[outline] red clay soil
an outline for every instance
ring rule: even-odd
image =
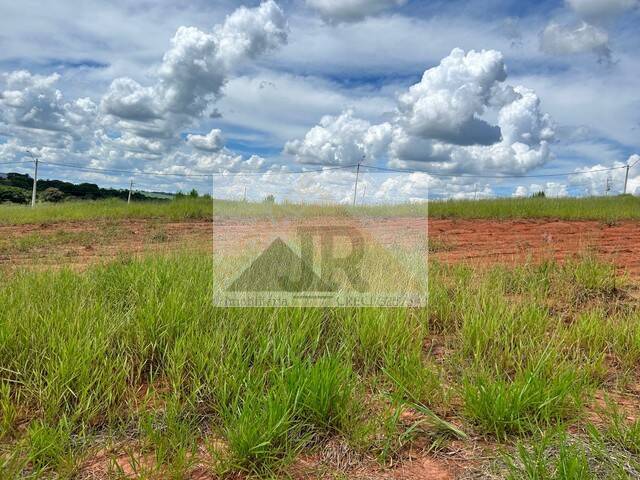
[[[444,263],[469,263],[478,265],[505,264],[516,264],[528,261],[537,262],[547,259],[563,261],[573,257],[588,254],[605,261],[613,262],[619,269],[635,277],[640,276],[640,222],[634,221],[621,222],[611,225],[596,221],[499,220],[438,219],[402,218],[386,218],[350,219],[366,234],[385,246],[426,244],[428,239],[431,258]],[[290,232],[298,224],[294,222],[234,221],[214,225],[215,249],[224,251],[240,248],[247,244],[267,244],[271,235]]]
[[[54,224],[10,226],[0,226],[0,265],[10,266],[61,265],[80,267],[126,254],[172,251],[188,249],[204,251],[236,249],[248,244],[269,242],[275,231],[295,229],[296,222],[245,219],[238,220],[167,222],[144,220],[132,220],[115,222],[66,222]],[[463,262],[484,265],[499,263],[511,264],[548,259],[564,260],[578,255],[592,254],[601,259],[613,262],[619,269],[635,277],[640,277],[640,221],[623,221],[611,225],[595,221],[504,220],[430,219],[428,229],[431,258],[446,263]],[[426,242],[427,222],[422,218],[373,218],[361,220],[359,225],[364,231],[387,245]],[[30,247],[14,248],[11,243],[32,235],[53,236],[61,232],[70,233],[76,235],[52,245],[43,244]]]
[[[640,222],[634,221],[618,222],[612,225],[596,221],[565,221],[519,220],[502,221],[488,220],[430,220],[429,225],[429,237],[441,240],[442,251],[435,253],[434,258],[446,262],[478,262],[484,264],[502,263],[513,264],[529,260],[538,261],[545,259],[565,260],[577,255],[592,254],[600,259],[613,262],[619,269],[635,277],[640,276]]]
[[[205,251],[211,248],[212,240],[212,223],[205,221],[175,222],[161,222],[141,219],[141,220],[78,222],[63,222],[52,224],[33,224],[13,226],[0,226],[0,266],[14,267],[21,266],[44,268],[62,266],[81,269],[89,265],[116,258],[120,255],[133,255],[154,252],[165,252],[189,250]],[[43,238],[35,245],[19,247],[19,241],[36,237]],[[61,239],[60,234],[67,235]]]

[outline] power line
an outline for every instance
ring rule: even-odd
[[[192,178],[209,178],[233,174],[240,176],[285,175],[295,175],[311,173],[318,173],[336,170],[346,170],[357,167],[357,164],[331,167],[325,167],[318,169],[295,171],[264,171],[258,172],[235,170],[228,170],[212,173],[180,173],[140,171],[110,168],[88,167],[67,163],[59,162],[39,161],[43,164],[97,173],[108,173],[149,176],[162,176]],[[500,179],[531,178],[540,178],[563,177],[622,169],[628,167],[624,166],[597,169],[581,172],[572,172],[541,174],[487,175],[479,174],[451,174],[430,172],[425,170],[392,168],[369,165],[361,165],[361,167],[379,172],[400,173],[423,173],[431,176],[445,178],[477,178]],[[31,159],[26,161],[0,162],[0,165],[31,163]],[[633,168],[640,160],[636,160],[629,168]]]
[[[134,176],[169,177],[210,179],[232,175],[239,177],[290,175],[300,175],[310,173],[320,173],[339,170],[350,170],[359,166],[355,164],[351,165],[327,166],[322,168],[296,171],[276,171],[268,170],[264,171],[232,170],[227,170],[210,173],[176,173],[140,171],[111,168],[92,167],[60,162],[40,161],[41,164],[56,167],[61,167],[90,172],[106,174],[116,174]],[[505,179],[569,177],[599,172],[610,172],[616,170],[633,168],[639,163],[640,159],[631,164],[615,167],[595,169],[586,171],[577,171],[561,173],[510,175],[485,175],[433,173],[425,170],[392,168],[361,164],[360,167],[368,169],[370,173],[423,173],[434,177],[447,178],[457,178],[494,179],[498,180]],[[593,187],[593,182],[576,182],[565,186],[569,189],[579,189],[583,187]],[[0,162],[0,165],[7,165],[32,163],[31,160],[18,160],[7,162]]]
[[[327,171],[350,169],[357,165],[352,165],[332,167],[327,167],[320,169],[296,171],[265,171],[259,172],[228,170],[207,174],[197,174],[158,172],[135,171],[131,170],[115,169],[92,167],[85,167],[72,164],[57,162],[41,161],[40,163],[53,166],[64,167],[73,169],[98,173],[114,173],[131,175],[162,176],[167,176],[191,178],[210,178],[220,176],[226,176],[230,174],[241,176],[283,175],[294,175],[312,173],[319,173]]]
[[[551,174],[518,175],[489,175],[451,174],[434,173],[423,170],[411,169],[399,169],[373,166],[369,165],[364,165],[361,167],[377,170],[383,172],[406,173],[424,173],[434,177],[453,178],[463,177],[464,178],[480,178],[501,179],[524,178],[562,177],[576,175],[587,174],[596,172],[609,171],[626,168],[625,166],[597,169],[581,172],[571,172]]]
[[[4,162],[0,162],[0,165],[9,165],[18,164],[31,163],[34,161],[30,160],[26,160],[21,161],[16,161]]]
[[[43,164],[53,166],[69,168],[77,170],[99,173],[110,173],[134,175],[161,176],[193,177],[199,177],[203,178],[212,177],[212,174],[189,174],[177,173],[155,172],[134,171],[132,170],[115,169],[92,167],[86,167],[72,164],[57,162],[42,161]]]

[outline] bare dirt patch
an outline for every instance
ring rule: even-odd
[[[273,233],[274,227],[272,220],[258,219],[237,220],[166,222],[152,220],[103,221],[99,222],[66,222],[54,224],[37,224],[0,227],[0,266],[48,266],[63,265],[78,268],[122,255],[189,250],[205,251],[238,249],[244,246],[238,239],[258,243],[267,241],[268,233]],[[476,265],[512,264],[549,259],[562,261],[586,253],[595,255],[599,259],[613,262],[619,270],[635,277],[640,276],[640,221],[624,221],[612,225],[597,221],[490,220],[430,219],[428,223],[428,243],[426,229],[424,241],[430,252],[431,258],[446,263],[468,263]],[[371,218],[362,220],[363,228],[384,244],[413,243],[416,235],[408,234],[426,225],[424,218],[406,217]],[[295,228],[295,222],[290,222],[291,228]]]
[[[432,253],[433,257],[441,261],[455,263],[464,262],[486,264],[501,263],[512,264],[549,259],[561,261],[586,253],[595,255],[599,259],[613,262],[619,270],[624,271],[634,276],[640,275],[640,222],[631,221],[621,222],[611,226],[599,221],[554,221],[532,220],[496,221],[478,220],[429,220],[429,237],[438,239],[448,247],[445,251]]]
[[[116,258],[121,255],[134,255],[152,252],[163,253],[182,250],[208,251],[211,247],[212,223],[199,221],[170,223],[150,220],[128,220],[126,221],[68,222],[53,224],[34,224],[14,226],[0,226],[0,265],[11,267],[25,266],[43,268],[62,266],[81,269],[89,265]]]

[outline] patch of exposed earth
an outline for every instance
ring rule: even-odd
[[[396,245],[424,247],[428,245],[431,258],[447,263],[465,263],[488,265],[497,263],[512,264],[549,259],[561,261],[587,253],[615,264],[618,269],[635,277],[640,276],[640,221],[626,221],[610,224],[594,221],[505,220],[426,219],[413,217],[349,219],[363,232],[364,236],[388,247]],[[266,246],[275,236],[294,235],[300,225],[300,221],[253,219],[169,222],[142,219],[118,221],[69,222],[12,226],[0,226],[0,266],[50,266],[63,265],[78,268],[120,256],[188,250],[229,252],[245,248]],[[335,225],[344,224],[344,219],[328,220]],[[304,220],[304,224],[318,224],[318,220]]]

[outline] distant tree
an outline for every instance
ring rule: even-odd
[[[65,197],[64,193],[58,189],[54,187],[50,187],[45,189],[41,196],[42,200],[46,202],[50,202],[55,203],[62,201]]]
[[[211,195],[207,193],[208,194],[204,194],[203,197],[204,199],[208,200],[212,200],[212,196]]]
[[[270,204],[274,204],[275,202],[275,196],[272,194],[270,194],[263,199],[263,203]]]
[[[199,196],[199,195],[198,191],[194,188],[194,190],[193,188],[189,194],[189,196],[192,198],[198,198]]]
[[[184,193],[183,192],[179,190],[180,191],[177,191],[174,197],[176,200],[180,200],[185,198],[186,197]]]
[[[539,191],[532,194],[532,198],[545,198],[546,196],[544,191]]]
[[[6,186],[0,185],[0,203],[8,202],[12,203],[25,204],[29,202],[30,196],[28,191],[20,188],[10,186]]]

